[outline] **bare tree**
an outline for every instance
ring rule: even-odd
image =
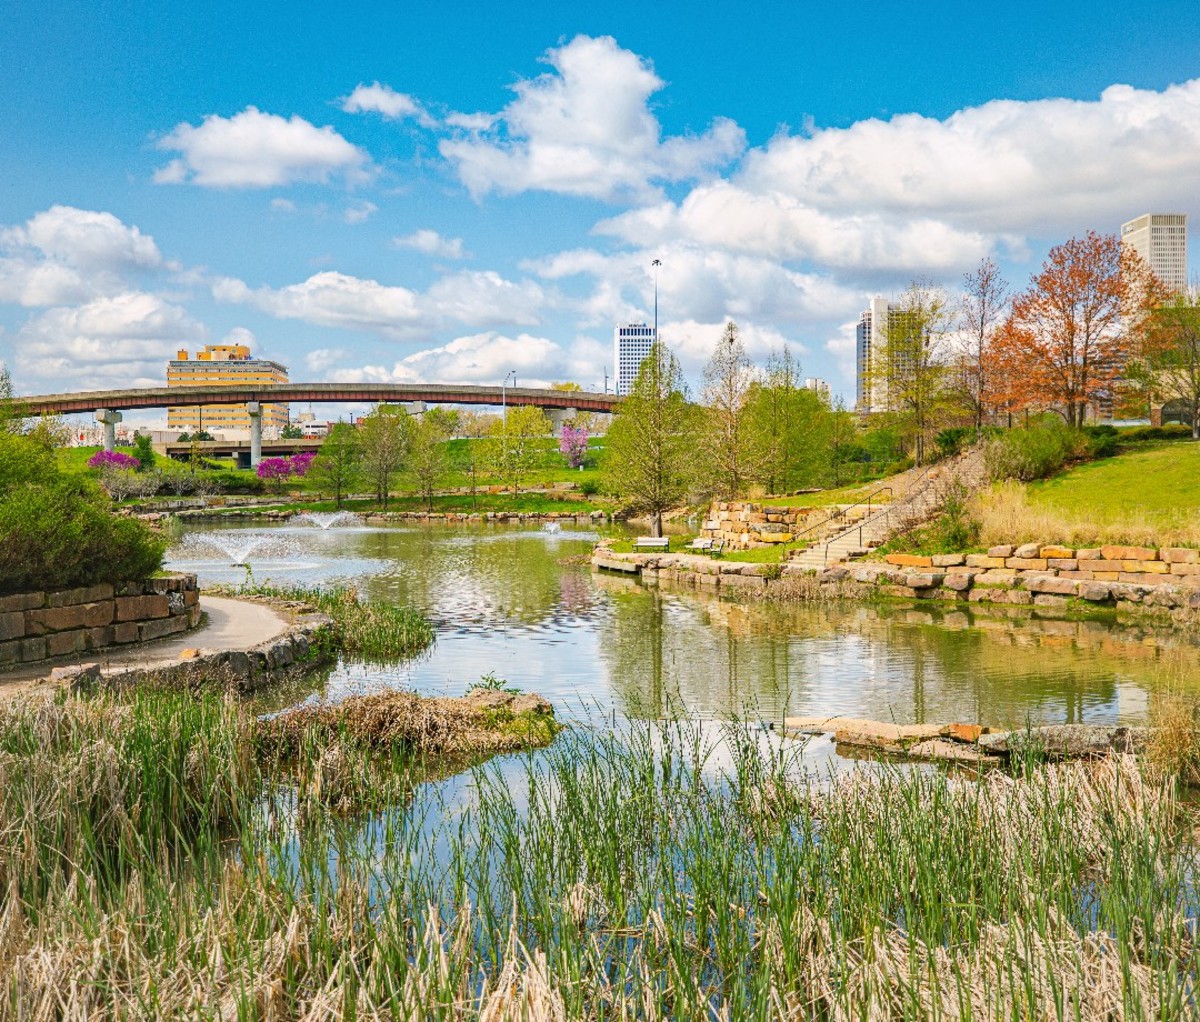
[[[984,257],[974,271],[963,276],[964,291],[959,311],[958,360],[964,396],[972,408],[976,433],[981,429],[986,413],[995,405],[996,389],[990,373],[991,363],[989,356],[993,338],[1006,317],[1009,298],[1009,286],[995,262],[989,257]]]
[[[736,324],[728,322],[704,371],[704,385],[702,396],[706,418],[704,437],[705,456],[714,492],[725,497],[737,497],[746,483],[756,474],[748,418],[746,411],[751,388],[756,379],[754,367],[747,355]]]

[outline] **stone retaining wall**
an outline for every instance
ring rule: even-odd
[[[796,533],[804,531],[810,523],[825,519],[835,510],[834,506],[805,507],[764,505],[752,502],[714,502],[702,526],[701,533],[703,537],[721,541],[730,549],[746,549],[792,541]],[[866,515],[868,510],[865,505],[850,510],[836,520],[839,531]],[[811,539],[816,540],[824,537],[814,533]]]
[[[1110,545],[1081,549],[1032,543],[1019,546],[1007,545],[992,547],[984,554],[952,554],[932,556],[889,554],[882,565],[866,563],[840,566],[854,581],[886,587],[891,595],[964,599],[974,602],[1031,603],[1044,606],[1061,605],[1073,598],[1095,604],[1140,603],[1172,609],[1181,608],[1200,609],[1200,550],[1185,548],[1160,548]]]
[[[248,649],[205,652],[201,650],[187,651],[178,663],[150,668],[133,668],[104,674],[101,683],[106,687],[123,688],[150,684],[176,688],[198,689],[214,687],[247,693],[281,682],[296,679],[335,659],[330,633],[331,619],[321,613],[308,613],[297,618],[284,633]]]
[[[368,524],[385,524],[407,521],[459,523],[481,523],[541,521],[574,522],[578,524],[591,524],[607,520],[608,512],[596,510],[589,512],[531,512],[527,513],[505,512],[426,512],[418,511],[362,513],[351,512]],[[290,509],[262,511],[250,509],[224,509],[214,508],[201,511],[182,511],[176,516],[184,520],[224,520],[285,521],[304,513]],[[166,517],[166,513],[149,513],[138,516],[148,520],[156,520]]]
[[[891,555],[888,562],[857,562],[834,565],[817,572],[792,564],[749,564],[687,554],[625,554],[598,547],[591,558],[592,568],[633,575],[651,583],[662,581],[707,588],[719,592],[791,599],[862,598],[879,597],[1052,608],[1084,607],[1141,608],[1183,616],[1200,609],[1200,573],[1186,572],[1187,568],[1200,568],[1200,551],[1178,548],[1103,547],[1094,558],[1089,550],[1070,550],[1071,557],[1052,556],[1070,548],[1067,547],[995,547],[985,555],[954,554],[935,557]],[[1136,564],[1138,570],[1122,571],[1108,567],[1114,564]],[[1117,551],[1144,556],[1110,556]],[[1088,562],[1101,568],[1079,568]],[[1149,563],[1162,566],[1147,570]]]
[[[195,574],[175,574],[161,577],[59,591],[26,593],[0,597],[0,668],[102,649],[110,646],[146,641],[186,631],[200,623],[199,591]]]

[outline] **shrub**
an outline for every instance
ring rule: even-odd
[[[975,434],[972,427],[951,427],[941,430],[935,437],[938,458],[945,458],[953,456],[959,453],[965,444]]]
[[[585,496],[594,496],[600,492],[600,486],[599,482],[593,479],[588,479],[581,482],[578,487],[579,492]]]
[[[1028,481],[1044,478],[1057,472],[1069,461],[1090,456],[1088,438],[1082,431],[1070,429],[1058,416],[1049,415],[1026,426],[1007,430],[988,442],[984,450],[984,461],[992,480],[1013,479]]]
[[[1181,424],[1168,424],[1160,426],[1145,425],[1124,428],[1118,431],[1120,441],[1124,443],[1133,443],[1160,440],[1191,440],[1191,428]]]
[[[154,466],[156,458],[150,435],[137,433],[134,439],[134,455],[138,462],[138,470],[145,472]]]
[[[144,577],[160,568],[166,543],[138,519],[113,515],[93,483],[52,473],[42,480],[0,492],[0,592],[8,593],[35,590],[68,588]]]
[[[1104,424],[1084,427],[1083,431],[1088,440],[1090,457],[1098,459],[1113,456],[1117,450],[1119,438],[1118,430],[1113,426]]]

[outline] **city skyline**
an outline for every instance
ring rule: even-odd
[[[856,323],[871,294],[897,295],[916,277],[952,288],[985,254],[995,257],[1018,290],[1051,245],[1091,228],[1115,235],[1126,220],[1152,209],[1190,214],[1200,172],[1200,50],[1182,5],[1108,6],[1086,25],[1065,11],[1040,12],[1036,36],[1015,13],[1001,24],[949,24],[949,7],[931,7],[928,26],[878,11],[698,12],[669,4],[650,15],[628,4],[586,13],[537,4],[503,24],[477,12],[397,12],[382,5],[319,17],[315,5],[298,5],[292,19],[217,3],[203,16],[171,3],[149,16],[17,3],[0,38],[0,63],[22,72],[0,77],[0,136],[12,172],[0,200],[0,355],[23,392],[157,382],[174,350],[247,338],[257,354],[292,366],[292,378],[496,383],[510,370],[532,383],[568,379],[599,390],[612,366],[614,326],[653,319],[653,260],[660,259],[660,333],[694,383],[728,316],[737,321],[752,358],[788,342],[810,375],[854,403]],[[961,35],[971,56],[944,48],[937,72],[883,67],[852,77],[815,40],[850,39],[867,27],[933,49]],[[735,42],[757,55],[722,74],[714,58]],[[1181,26],[1169,43],[1129,43],[1168,19]]]

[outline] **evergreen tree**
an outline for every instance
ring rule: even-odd
[[[696,459],[696,412],[687,402],[685,387],[679,363],[661,342],[656,342],[640,367],[629,394],[622,399],[606,435],[603,468],[606,489],[621,499],[629,511],[650,515],[652,536],[662,536],[662,513],[685,502]]]

